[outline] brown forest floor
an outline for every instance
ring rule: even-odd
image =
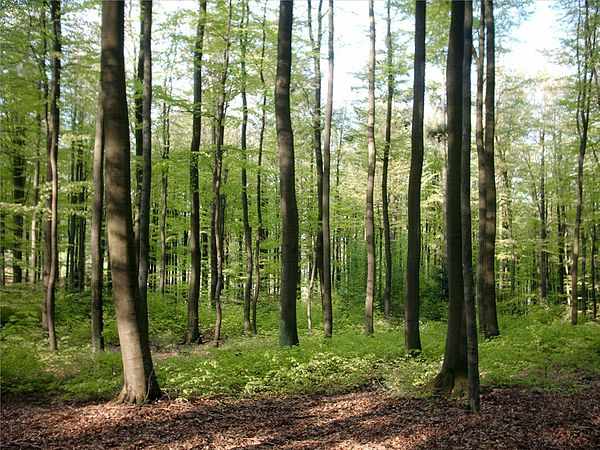
[[[0,418],[0,448],[80,448],[91,449],[118,448],[187,449],[191,448],[224,449],[409,449],[449,448],[464,449],[563,449],[572,448],[587,449],[600,448],[600,376],[585,379],[587,387],[579,393],[549,392],[532,389],[506,388],[483,391],[482,414],[478,416],[466,415],[463,404],[451,400],[424,398],[394,398],[381,390],[371,389],[334,395],[234,401],[206,400],[165,400],[137,408],[111,404],[37,405],[9,400],[3,402]]]

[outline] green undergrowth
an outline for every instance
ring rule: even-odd
[[[187,305],[177,298],[151,295],[149,299],[150,335],[156,370],[161,387],[168,396],[188,398],[205,397],[245,398],[339,392],[375,385],[397,395],[425,395],[421,387],[436,375],[442,364],[446,326],[444,322],[426,321],[421,324],[423,352],[416,358],[404,357],[402,321],[376,318],[374,336],[364,336],[360,303],[335,298],[333,339],[322,338],[319,302],[314,301],[313,334],[308,333],[305,302],[298,302],[300,346],[282,349],[277,346],[277,299],[265,297],[259,306],[258,332],[255,336],[243,333],[242,306],[239,300],[226,299],[224,307],[223,340],[218,348],[210,341],[214,327],[214,311],[204,302],[200,309],[200,318],[205,344],[189,346],[180,343],[185,331]],[[114,312],[109,300],[105,306],[105,335],[107,351],[98,354],[92,353],[90,343],[89,294],[59,294],[57,301],[57,329],[59,353],[54,356],[47,351],[47,339],[41,327],[41,290],[12,287],[1,290],[0,372],[2,396],[20,397],[30,401],[88,401],[109,399],[118,393],[123,379]],[[580,325],[572,327],[566,318],[564,307],[548,308],[529,306],[525,315],[500,317],[501,336],[487,341],[480,339],[480,368],[483,387],[518,386],[551,389],[580,389],[590,376],[600,376],[600,324],[582,319]]]

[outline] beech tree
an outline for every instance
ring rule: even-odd
[[[148,337],[147,317],[140,317],[147,312],[141,303],[137,272],[137,259],[135,253],[131,201],[130,176],[130,150],[123,47],[124,43],[124,3],[105,1],[102,5],[101,60],[101,93],[103,117],[103,130],[106,166],[105,185],[108,239],[115,310],[123,363],[124,385],[116,401],[125,403],[140,404],[158,398],[160,393],[152,361]]]
[[[299,344],[297,328],[296,311],[296,303],[298,284],[298,212],[296,199],[295,178],[294,143],[290,110],[290,91],[292,47],[293,0],[281,0],[279,7],[279,24],[277,44],[277,65],[275,95],[275,110],[279,159],[280,185],[280,205],[282,225],[282,233],[281,256],[282,264],[281,275],[279,341],[280,346],[291,346]]]
[[[201,143],[202,117],[202,64],[205,21],[207,0],[200,0],[194,51],[193,78],[194,82],[193,89],[193,97],[194,101],[192,123],[192,139],[190,151],[190,241],[191,267],[188,306],[188,317],[186,341],[189,344],[194,342],[203,343],[199,327],[198,305],[200,293],[201,271],[200,217],[198,158]]]
[[[375,32],[374,0],[369,0],[370,45],[369,61],[368,68],[368,107],[367,130],[368,164],[366,194],[365,235],[367,246],[367,272],[365,306],[365,331],[368,335],[373,333],[373,310],[375,289],[376,273],[375,236],[374,213],[373,198],[376,157],[375,134]]]
[[[425,76],[425,47],[426,1],[415,0],[415,43],[414,66],[412,127],[411,138],[411,157],[408,194],[408,228],[406,286],[404,309],[404,323],[405,353],[421,352],[421,345],[419,327],[419,306],[421,243],[421,222],[420,218],[421,206],[421,181],[424,149],[423,134],[424,106]]]
[[[464,32],[465,4],[461,1],[452,1],[451,19],[446,78],[448,130],[448,158],[446,223],[447,231],[447,251],[448,289],[449,300],[448,307],[448,317],[444,361],[440,372],[430,384],[435,391],[461,393],[467,389],[467,341],[466,337],[464,283],[462,264],[461,185],[461,168],[463,117],[463,76]]]

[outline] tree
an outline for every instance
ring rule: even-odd
[[[93,155],[93,198],[91,232],[91,254],[92,258],[91,277],[91,310],[92,332],[92,347],[94,352],[104,351],[103,326],[103,242],[104,186],[104,146],[103,121],[104,113],[102,108],[103,100],[101,90],[96,119],[96,131]]]
[[[152,54],[151,45],[152,15],[152,0],[141,0],[143,31],[142,35],[143,43],[141,51],[143,55],[142,117],[142,144],[143,148],[142,177],[139,214],[139,245],[138,278],[141,306],[147,310],[147,291],[150,251],[150,212],[152,161],[151,155],[152,151],[151,128],[152,88]],[[141,318],[147,317],[147,313],[142,313]]]
[[[375,34],[374,0],[369,0],[370,44],[370,48],[368,68],[368,89],[369,93],[368,108],[367,131],[368,157],[368,165],[366,195],[366,203],[365,234],[367,246],[367,272],[365,306],[365,331],[368,335],[373,333],[373,309],[376,273],[375,236],[373,197],[376,157],[375,134]]]
[[[452,1],[451,20],[447,62],[446,85],[447,95],[448,139],[447,207],[446,209],[448,290],[449,299],[447,328],[444,361],[440,372],[430,384],[434,390],[446,393],[455,392],[459,394],[465,391],[468,369],[467,360],[464,294],[464,283],[462,265],[461,184],[462,125],[464,30],[465,3],[461,1]]]
[[[323,209],[322,218],[323,248],[322,304],[324,328],[324,337],[331,337],[333,329],[333,320],[331,290],[331,242],[330,219],[330,184],[331,136],[333,105],[334,63],[334,11],[333,0],[329,0],[328,15],[328,69],[327,90],[324,131],[323,140],[323,190],[322,205]]]
[[[383,298],[384,310],[384,316],[389,317],[391,313],[391,299],[392,265],[391,238],[389,216],[388,181],[389,153],[391,145],[391,137],[392,115],[394,88],[392,67],[393,59],[393,53],[391,29],[391,1],[387,0],[387,28],[386,41],[387,63],[387,101],[386,114],[385,143],[384,147],[381,188],[382,192],[382,216],[384,240],[385,258],[385,285]]]
[[[296,311],[296,300],[298,284],[298,260],[299,256],[298,247],[298,212],[296,200],[294,142],[291,119],[290,106],[290,90],[292,54],[291,50],[292,38],[293,10],[293,1],[287,0],[281,0],[279,10],[279,24],[277,44],[277,64],[275,94],[275,107],[277,138],[279,154],[280,188],[280,205],[282,225],[282,238],[281,253],[282,269],[281,273],[279,342],[280,346],[293,346],[299,343],[297,330]]]
[[[587,145],[590,119],[592,79],[594,74],[593,55],[595,40],[592,36],[590,24],[589,9],[589,2],[584,0],[583,8],[580,0],[579,0],[577,11],[578,16],[577,27],[576,55],[577,59],[577,97],[576,120],[579,143],[577,187],[576,210],[574,228],[571,274],[571,325],[577,325],[578,295],[578,265],[583,196],[583,186],[584,162]]]
[[[193,75],[194,83],[193,88],[194,102],[192,122],[192,139],[190,151],[190,240],[191,266],[188,308],[188,316],[186,342],[189,344],[194,342],[202,343],[199,325],[198,307],[200,292],[201,270],[200,221],[199,181],[198,162],[198,155],[201,143],[202,89],[202,62],[204,34],[207,4],[206,0],[199,0],[200,9],[197,24],[194,54],[194,68]]]
[[[241,173],[242,191],[242,219],[244,227],[244,239],[246,258],[246,272],[244,288],[244,330],[247,332],[251,330],[251,322],[250,318],[252,287],[253,261],[252,242],[252,231],[249,221],[247,185],[247,173],[246,166],[248,161],[247,150],[248,101],[247,100],[247,79],[246,60],[248,40],[247,33],[249,14],[250,12],[247,0],[243,5],[242,18],[240,26],[242,33],[240,37],[241,61],[241,85],[242,107],[242,116],[241,135],[240,139],[243,161]]]
[[[497,336],[499,331],[496,307],[495,274],[495,249],[496,227],[496,194],[494,160],[495,120],[495,31],[493,5],[493,0],[484,0],[486,37],[485,124],[484,148],[486,177],[485,199],[484,265],[481,269],[483,278],[484,331],[486,338]]]
[[[465,1],[462,80],[462,137],[461,160],[461,213],[462,261],[464,288],[465,316],[467,339],[468,380],[468,390],[469,394],[468,405],[470,413],[478,413],[480,409],[480,396],[478,358],[478,344],[477,327],[473,288],[472,244],[471,229],[471,193],[470,189],[471,175],[470,167],[471,163],[471,71],[473,42],[472,37],[473,4],[472,0]]]
[[[51,0],[50,5],[50,18],[52,26],[51,38],[52,42],[51,70],[52,76],[51,84],[50,113],[48,125],[48,159],[47,180],[51,182],[51,195],[49,202],[51,213],[51,221],[46,221],[45,228],[46,250],[46,262],[47,274],[45,286],[46,300],[46,311],[50,351],[56,353],[57,347],[55,328],[55,306],[56,284],[58,277],[58,157],[60,114],[59,104],[60,98],[60,85],[61,63],[60,57],[61,49],[61,0]]]
[[[258,149],[256,195],[257,221],[255,252],[255,276],[254,291],[252,301],[251,328],[253,333],[257,334],[256,317],[256,313],[261,284],[261,261],[260,263],[261,242],[264,232],[262,218],[262,181],[261,176],[264,140],[266,125],[267,89],[264,74],[264,67],[266,40],[266,8],[267,4],[265,3],[263,10],[260,62],[259,65],[259,73],[262,90],[262,102]]]
[[[406,283],[404,330],[405,342],[405,353],[421,352],[421,345],[419,327],[419,285],[421,250],[421,222],[420,218],[421,208],[421,181],[424,149],[423,134],[425,78],[425,47],[426,1],[415,0],[415,21],[414,89],[412,120],[411,145],[411,159],[408,194],[408,237]]]
[[[133,227],[131,209],[129,128],[128,123],[123,46],[124,42],[124,2],[106,2],[102,4],[101,61],[101,91],[106,169],[105,187],[108,239],[116,320],[122,356],[124,376],[124,386],[117,399],[118,402],[139,404],[158,398],[160,393],[153,366],[148,338],[147,319],[140,316],[146,312],[141,303],[137,272],[137,259],[135,253]]]

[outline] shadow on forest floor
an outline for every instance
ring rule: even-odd
[[[501,388],[485,390],[482,396],[482,415],[468,416],[462,403],[438,398],[413,398],[393,397],[381,390],[370,389],[333,395],[244,400],[164,400],[141,407],[130,407],[111,404],[79,404],[33,405],[19,401],[3,402],[1,414],[0,448],[182,448],[236,448],[248,450],[266,448],[307,449],[328,448],[392,448],[411,449],[440,448],[521,448],[535,449],[596,448],[600,442],[600,376],[581,374],[586,387],[578,393],[553,392],[527,388]]]

